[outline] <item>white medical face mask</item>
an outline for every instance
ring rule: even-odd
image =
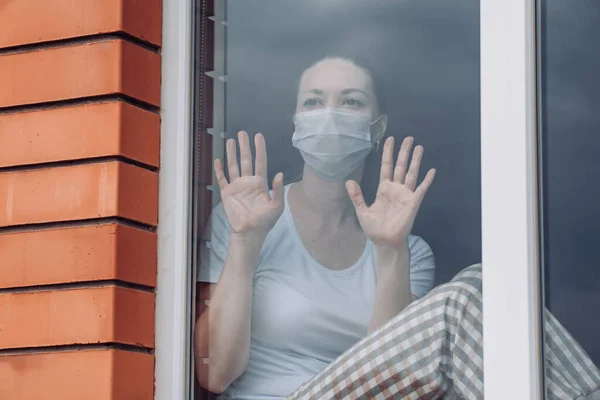
[[[304,161],[315,170],[322,179],[329,181],[342,181],[348,178],[360,165],[372,150],[370,127],[374,122],[370,122],[371,118],[370,114],[353,112],[336,109],[327,108],[297,113],[294,118],[295,130],[292,138],[293,146],[299,149]]]

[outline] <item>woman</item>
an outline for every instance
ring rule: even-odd
[[[305,160],[303,176],[299,182],[284,187],[282,173],[274,177],[272,198],[267,189],[265,143],[261,134],[255,136],[257,155],[254,175],[247,133],[239,133],[241,169],[237,165],[236,149],[234,140],[227,141],[230,183],[226,183],[220,161],[216,161],[215,169],[222,192],[223,203],[213,211],[211,249],[202,253],[200,280],[217,283],[211,300],[212,318],[206,318],[209,330],[198,330],[210,337],[211,362],[209,375],[218,381],[217,392],[226,389],[223,397],[252,398],[259,396],[285,396],[324,368],[344,351],[404,308],[416,297],[424,296],[433,286],[433,256],[428,244],[409,233],[420,202],[433,179],[432,170],[417,191],[416,181],[423,149],[417,145],[410,168],[406,171],[413,139],[405,139],[394,175],[392,169],[393,137],[386,140],[378,199],[372,207],[366,207],[358,185],[367,155],[383,140],[388,118],[381,114],[370,72],[348,60],[333,58],[320,61],[304,72],[299,84],[293,141]],[[210,379],[205,385],[215,390]]]
[[[404,139],[394,166],[392,137],[384,141],[379,186],[374,204],[366,206],[359,185],[367,155],[383,141],[388,119],[380,111],[372,74],[349,59],[331,58],[318,62],[304,72],[300,81],[292,140],[305,162],[302,180],[284,187],[282,173],[275,175],[272,194],[268,191],[264,137],[255,135],[256,155],[254,173],[247,133],[239,132],[240,165],[237,163],[235,140],[227,140],[229,183],[225,177],[222,162],[215,160],[215,170],[223,201],[211,216],[211,239],[202,252],[199,280],[205,283],[200,297],[210,300],[210,307],[204,310],[196,323],[195,344],[198,378],[202,386],[226,399],[280,399],[295,391],[295,398],[372,398],[379,393],[390,397],[411,395],[399,384],[408,377],[413,377],[404,386],[427,398],[447,392],[461,372],[448,375],[460,350],[468,347],[475,359],[480,355],[481,336],[473,338],[460,325],[479,326],[480,282],[476,268],[464,271],[452,282],[437,289],[425,299],[405,308],[432,288],[434,267],[432,251],[423,240],[410,234],[419,207],[436,174],[431,169],[418,187],[417,180],[423,149],[417,145],[409,163],[413,138]],[[474,384],[467,385],[473,374],[466,374],[453,385],[463,397],[479,398],[482,388],[482,375],[476,371]],[[398,361],[397,345],[415,342],[417,336],[423,346],[405,349],[407,353]],[[430,321],[426,335],[415,329]],[[453,360],[449,367],[441,367],[445,359]],[[420,324],[407,320],[407,315],[413,315]],[[444,353],[462,343],[449,355]],[[481,356],[472,363],[478,367]]]

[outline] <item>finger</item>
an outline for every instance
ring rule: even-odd
[[[241,176],[252,176],[252,157],[249,142],[249,138],[247,132],[241,130],[238,134],[238,141],[240,149],[240,158]]]
[[[434,169],[430,169],[427,173],[423,181],[415,191],[415,193],[417,196],[417,203],[416,201],[417,207],[421,203],[425,195],[432,184],[434,180],[436,174],[436,170]]]
[[[355,209],[357,214],[364,212],[368,207],[365,202],[363,194],[361,189],[357,182],[351,180],[346,182],[346,188],[353,205]]]
[[[387,180],[391,180],[392,176],[393,162],[394,137],[388,137],[385,142],[384,145],[382,157],[382,162],[380,174],[380,182]]]
[[[217,158],[217,159],[214,160],[214,168],[217,181],[220,189],[223,190],[227,184],[227,181],[225,176],[224,171],[223,165],[221,160]]]
[[[394,181],[400,183],[405,184],[405,177],[407,170],[410,153],[413,145],[414,139],[413,137],[408,137],[403,140],[401,147],[399,151],[398,158],[394,172]]]
[[[266,145],[263,134],[257,133],[254,138],[256,155],[255,162],[255,174],[262,177],[266,178],[267,174],[267,164]]]
[[[239,177],[239,171],[237,159],[237,148],[236,143],[234,139],[228,139],[226,143],[227,160],[229,177],[230,182],[232,182]]]
[[[279,172],[275,176],[273,180],[273,185],[272,200],[277,207],[283,207],[284,203],[284,192],[283,177],[284,179],[283,173]]]
[[[416,186],[417,181],[421,163],[423,155],[423,147],[419,145],[415,149],[413,153],[412,158],[408,172],[405,179],[405,185],[412,191],[414,191]]]

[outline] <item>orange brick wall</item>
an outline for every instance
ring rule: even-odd
[[[156,274],[160,108],[162,0],[56,0],[34,1],[0,0],[0,400],[84,400],[153,400],[154,390],[154,294]]]

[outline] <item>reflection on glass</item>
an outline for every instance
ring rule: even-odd
[[[227,1],[226,76],[214,80],[216,94],[223,86],[227,100],[213,106],[217,125],[222,117],[223,128],[212,129],[217,198],[200,247],[198,271],[201,299],[211,299],[195,326],[196,373],[201,386],[225,399],[321,398],[394,398],[411,397],[432,398],[453,394],[469,399],[482,398],[481,272],[480,257],[479,114],[478,3],[449,4],[437,0],[377,3],[364,0],[258,1]],[[219,144],[221,129],[226,142]]]
[[[581,367],[579,360],[587,360],[585,352],[596,365],[600,364],[600,274],[597,251],[600,233],[597,228],[600,224],[600,167],[597,160],[600,149],[600,80],[597,75],[600,70],[600,55],[596,38],[600,37],[600,8],[596,2],[584,1],[568,2],[556,0],[540,0],[538,6],[540,13],[538,39],[541,51],[540,108],[541,177],[542,235],[546,305],[582,347],[576,346],[567,353],[567,370],[558,372],[569,383],[560,388],[563,398],[574,398],[597,389],[596,396],[600,396],[600,377],[595,367],[585,364]],[[551,364],[560,342],[548,331],[546,337],[547,365]],[[548,367],[546,377],[549,393],[553,390],[555,372]]]

